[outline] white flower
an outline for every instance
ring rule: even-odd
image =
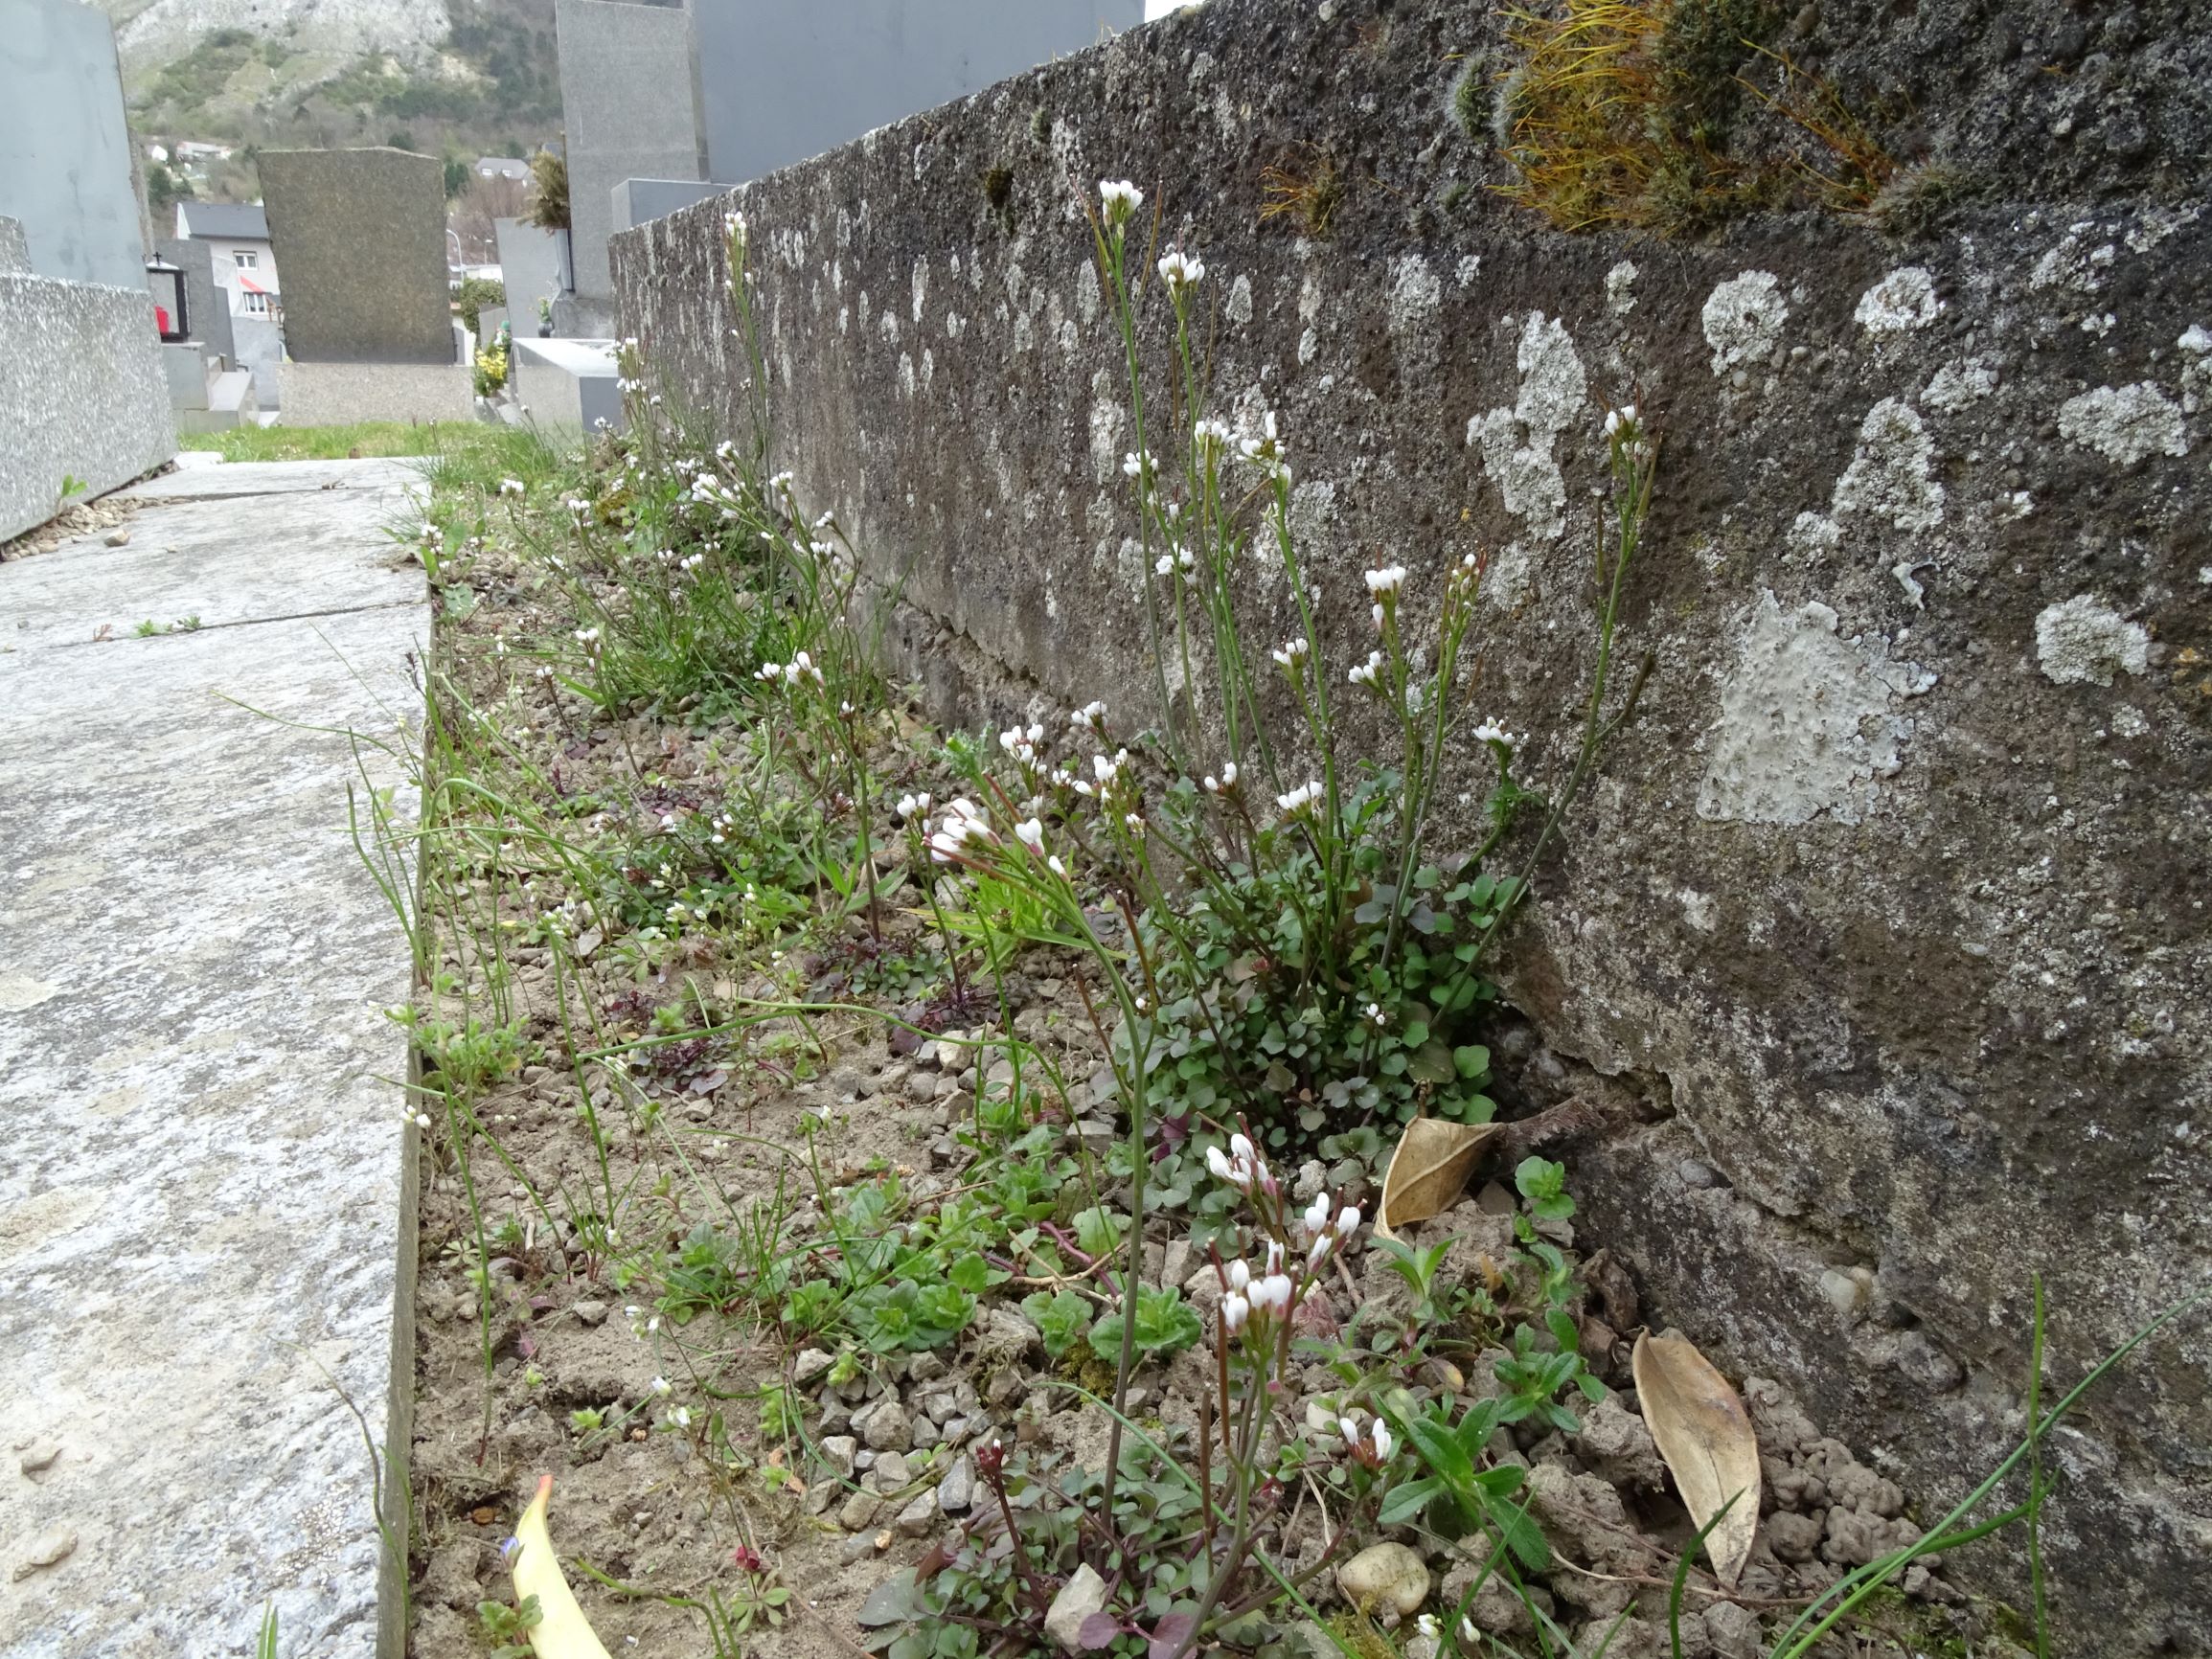
[[[1328,1195],[1323,1193],[1316,1196],[1304,1214],[1304,1222],[1309,1232],[1318,1234],[1328,1227],[1331,1212],[1331,1207]]]
[[[1067,879],[1067,869],[1060,858],[1056,854],[1047,857],[1046,862],[1048,868],[1055,875]]]
[[[1365,1007],[1366,1017],[1379,1027],[1387,1025],[1387,1014],[1379,1003],[1369,1002]]]
[[[1272,660],[1287,670],[1296,669],[1311,653],[1311,642],[1305,638],[1299,637],[1287,641],[1283,647],[1270,652]]]
[[[664,1376],[656,1376],[650,1380],[650,1392],[657,1396],[668,1396],[673,1390],[673,1384]]]
[[[1043,829],[1040,821],[1034,817],[1015,826],[1015,837],[1034,853],[1041,853],[1043,846]]]
[[[895,813],[901,820],[910,820],[919,816],[924,816],[931,810],[932,799],[927,793],[902,795],[895,809]]]
[[[1364,573],[1364,582],[1371,595],[1379,598],[1399,593],[1408,573],[1403,565],[1391,565],[1382,568],[1369,570]]]
[[[1607,413],[1604,422],[1604,432],[1609,438],[1619,436],[1625,431],[1632,435],[1637,423],[1638,416],[1636,406],[1631,403]]]
[[[1362,1445],[1363,1433],[1353,1419],[1347,1416],[1339,1418],[1337,1429],[1349,1448],[1357,1450]]]
[[[499,492],[502,496],[509,495],[524,495],[528,489],[522,481],[511,477],[503,479],[499,487]]]
[[[1239,767],[1234,761],[1224,763],[1220,773],[1221,786],[1226,789],[1232,789],[1236,786],[1239,777]]]
[[[1290,1306],[1294,1288],[1288,1277],[1281,1272],[1271,1272],[1252,1286],[1249,1295],[1255,1308],[1262,1308],[1280,1314],[1287,1312]]]
[[[1122,469],[1127,477],[1141,478],[1152,470],[1152,461],[1148,450],[1139,449],[1126,453]]]
[[[1394,1449],[1394,1440],[1382,1420],[1379,1418],[1374,1421],[1372,1436],[1375,1460],[1379,1463],[1388,1463]]]
[[[1335,1231],[1339,1237],[1348,1237],[1356,1231],[1361,1219],[1361,1212],[1357,1206],[1347,1206],[1341,1210],[1337,1217]]]
[[[1157,267],[1160,276],[1172,290],[1180,290],[1197,284],[1204,278],[1205,266],[1197,257],[1178,250],[1172,250],[1159,260]]]
[[[1525,741],[1525,737],[1512,734],[1499,723],[1493,721],[1485,721],[1474,729],[1472,736],[1476,740],[1505,745],[1508,749],[1516,747]]]
[[[1099,186],[1105,217],[1109,228],[1118,228],[1128,220],[1142,204],[1145,195],[1132,182],[1126,180],[1101,180]]]
[[[1317,781],[1311,781],[1285,794],[1278,795],[1276,801],[1279,808],[1288,813],[1301,812],[1321,798],[1324,792],[1323,785]]]
[[[1101,729],[1108,706],[1102,700],[1094,700],[1070,715],[1068,722],[1071,728],[1095,733]]]
[[[1223,1297],[1220,1307],[1221,1316],[1226,1332],[1233,1335],[1241,1331],[1248,1318],[1250,1307],[1246,1299],[1243,1294],[1231,1293]]]
[[[1239,1259],[1230,1263],[1227,1274],[1230,1288],[1234,1291],[1243,1291],[1250,1283],[1252,1278],[1248,1264],[1243,1260]]]
[[[566,499],[564,505],[571,513],[581,516],[589,511],[589,503],[582,498],[571,497]]]
[[[688,1429],[691,1423],[691,1413],[688,1407],[679,1405],[672,1409],[667,1420],[676,1429]]]
[[[1211,419],[1202,419],[1195,423],[1193,430],[1194,443],[1202,454],[1225,451],[1234,443],[1234,434],[1222,421]]]
[[[1383,652],[1375,649],[1364,664],[1356,666],[1348,671],[1348,681],[1355,685],[1379,686],[1380,670],[1384,662]]]

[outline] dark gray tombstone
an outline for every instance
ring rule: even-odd
[[[258,160],[275,261],[283,274],[285,349],[296,362],[452,364],[455,356],[446,263],[445,209],[442,166],[435,158],[382,148],[326,151],[263,151]]]
[[[189,339],[217,353],[235,366],[237,358],[228,290],[216,284],[213,274],[213,245],[207,241],[191,239],[167,239],[156,241],[156,253],[185,272],[185,308]]]
[[[1144,0],[688,0],[697,50],[700,111],[706,138],[706,176],[741,183],[848,143],[874,128],[972,92],[1144,22]]]
[[[711,181],[629,178],[615,186],[612,206],[612,229],[627,230],[669,215],[710,196],[721,193],[731,187]]]

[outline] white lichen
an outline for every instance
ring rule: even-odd
[[[1253,315],[1253,291],[1249,275],[1240,274],[1234,280],[1223,310],[1231,321],[1240,324],[1249,324]]]
[[[1710,759],[1699,794],[1697,812],[1708,820],[1795,825],[1822,819],[1855,825],[1876,808],[1881,781],[1900,772],[1914,722],[1898,712],[1903,703],[1932,689],[1937,677],[1915,663],[1890,660],[1884,640],[1839,637],[1837,612],[1816,601],[1786,612],[1769,589],[1756,602],[1740,638],[1737,663],[1722,691],[1719,717],[1707,740]]]
[[[1523,521],[1529,533],[1539,539],[1557,539],[1564,528],[1565,487],[1554,454],[1558,435],[1581,415],[1587,401],[1587,377],[1573,342],[1561,322],[1532,311],[1522,330],[1516,356],[1522,383],[1515,406],[1494,408],[1469,420],[1467,443],[1480,447],[1486,471],[1496,485],[1507,511]]]
[[[2109,687],[2117,671],[2139,676],[2148,667],[2149,635],[2142,626],[2130,621],[2096,595],[2086,593],[2045,608],[2035,620],[2038,663],[2046,678],[2060,685],[2087,683]]]
[[[1608,308],[1614,315],[1624,316],[1633,309],[1637,302],[1631,286],[1640,273],[1638,267],[1630,261],[1623,260],[1608,269],[1606,280],[1606,290]]]
[[[1932,275],[1925,266],[1909,265],[1894,270],[1861,295],[1855,312],[1855,320],[1872,335],[1896,334],[1924,329],[1933,322],[1943,308]]]
[[[1924,406],[1941,413],[1953,413],[1992,395],[1999,382],[1998,370],[1985,357],[1950,360],[1940,367],[1918,400]]]
[[[2059,430],[2069,442],[2094,450],[2121,466],[2131,466],[2155,453],[2181,458],[2191,447],[2180,408],[2155,384],[2145,380],[2121,387],[2099,387],[2065,400],[2059,412]]]
[[[1718,285],[1709,296],[1702,309],[1703,333],[1712,351],[1712,372],[1722,376],[1741,364],[1765,360],[1778,343],[1790,309],[1777,277],[1767,271],[1754,269]]]
[[[1910,405],[1893,398],[1878,402],[1860,423],[1854,458],[1835,487],[1830,511],[1838,518],[1853,512],[1889,523],[1902,532],[1927,532],[1942,524],[1944,513],[1945,488],[1933,479],[1933,448],[1921,417]]]
[[[1400,361],[1410,368],[1432,369],[1440,355],[1441,344],[1438,319],[1442,298],[1442,281],[1419,254],[1407,254],[1396,261],[1387,307],[1387,324]]]

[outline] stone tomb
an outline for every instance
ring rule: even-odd
[[[466,420],[472,411],[470,374],[461,352],[450,309],[442,167],[435,158],[380,148],[352,150],[262,152],[259,162],[274,254],[285,276],[285,343],[281,401],[287,424],[313,425],[362,420]]]

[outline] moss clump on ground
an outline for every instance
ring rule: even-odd
[[[1517,175],[1502,192],[1568,230],[1621,223],[1669,236],[1696,234],[1740,215],[1809,202],[1839,211],[1864,211],[1897,169],[1869,127],[1828,82],[1807,74],[1767,45],[1779,27],[1781,10],[1770,0],[1571,0],[1555,15],[1508,11],[1507,40],[1517,59],[1497,85],[1499,142]],[[1745,143],[1746,115],[1751,104],[1773,118],[1756,145]]]

